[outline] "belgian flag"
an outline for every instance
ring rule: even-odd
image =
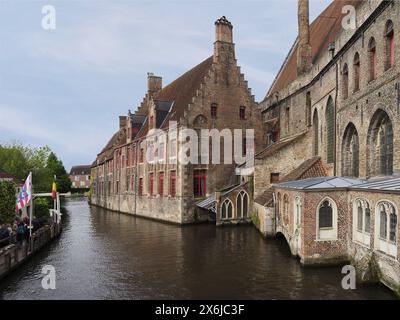
[[[57,189],[56,180],[54,179],[52,186],[52,198],[55,199],[56,199],[57,195]]]

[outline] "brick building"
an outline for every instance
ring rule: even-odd
[[[91,180],[90,182],[91,170],[91,166],[89,165],[81,165],[77,166],[73,166],[71,169],[69,177],[72,183],[72,189],[75,190],[79,189],[82,190],[89,190],[90,188]]]
[[[400,2],[373,0],[369,1],[335,0],[309,25],[308,0],[298,0],[299,35],[264,100],[260,103],[267,134],[268,146],[257,155],[254,179],[255,200],[252,211],[258,217],[258,226],[264,235],[283,234],[290,246],[293,254],[299,256],[303,264],[321,264],[351,262],[358,268],[360,278],[364,280],[379,280],[398,292],[400,285],[400,265],[398,245],[399,226],[398,221],[399,200],[398,193],[398,175],[400,171],[399,121],[400,117],[400,51],[397,42],[400,38]],[[325,172],[316,170],[306,177],[285,179],[308,161],[318,156]],[[345,6],[351,11],[342,10]]]
[[[237,64],[233,39],[233,25],[223,16],[215,22],[215,31],[214,54],[163,88],[161,77],[148,73],[148,90],[142,102],[135,113],[129,113],[119,119],[120,127],[97,157],[92,166],[93,191],[90,200],[92,204],[104,207],[121,212],[182,224],[207,220],[216,220],[215,211],[209,210],[201,210],[196,204],[228,186],[237,185],[240,180],[234,171],[239,163],[234,161],[230,164],[222,159],[220,163],[204,160],[204,149],[188,152],[196,159],[187,164],[180,161],[181,155],[187,151],[179,136],[185,129],[193,129],[195,133],[200,133],[203,129],[233,132],[239,129],[241,152],[244,158],[263,146],[263,138],[261,116],[244,76]],[[214,142],[201,136],[202,147],[214,150]],[[248,141],[246,132],[248,128],[255,129],[254,142]],[[225,139],[215,142],[215,148],[221,151],[229,139]],[[248,205],[245,214],[240,216],[245,220],[249,218]]]

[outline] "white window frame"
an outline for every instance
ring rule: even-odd
[[[397,251],[398,235],[398,231],[399,219],[398,210],[395,204],[389,200],[383,199],[378,201],[375,207],[375,249],[385,253],[392,257],[397,258],[398,250]],[[381,205],[385,205],[387,212],[387,234],[386,239],[380,238],[380,209]],[[388,211],[388,206],[393,206],[394,212],[397,216],[396,235],[396,242],[394,243],[390,241],[390,211]]]
[[[234,205],[232,201],[228,198],[224,200],[221,205],[221,220],[227,220],[234,219],[235,215]],[[227,214],[228,212],[229,203],[232,207],[232,218],[226,217],[224,219],[223,215],[223,211],[222,210],[224,206]]]
[[[371,244],[371,227],[373,223],[372,218],[372,208],[371,203],[367,200],[363,198],[357,198],[353,201],[352,208],[352,220],[353,238],[353,242],[361,244],[366,246],[369,248]],[[362,209],[363,221],[362,230],[358,230],[358,212],[359,204],[361,204]],[[366,221],[365,217],[367,212],[365,211],[368,205],[370,212],[370,232],[365,231]]]
[[[237,219],[243,219],[245,218],[243,212],[244,214],[243,201],[246,196],[247,198],[247,207],[246,218],[250,217],[249,216],[249,205],[250,199],[248,194],[245,190],[241,190],[238,194],[236,198],[236,207],[237,205],[238,207],[238,203],[239,195],[241,198],[241,209],[240,207],[241,217],[237,216]],[[236,209],[237,215],[239,212],[239,208],[237,207],[237,211]]]
[[[338,240],[338,214],[337,205],[336,203],[332,198],[328,197],[324,197],[319,203],[317,206],[316,211],[316,241],[334,241]],[[332,227],[330,228],[319,228],[319,210],[321,206],[325,201],[327,201],[331,204],[332,210]]]

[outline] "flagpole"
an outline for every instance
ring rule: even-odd
[[[30,176],[31,176],[30,180],[31,186],[31,197],[30,214],[29,222],[30,236],[30,240],[31,242],[32,232],[32,226],[33,212],[34,198],[33,189],[33,185],[32,172],[30,172]]]

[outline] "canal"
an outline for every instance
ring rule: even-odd
[[[382,286],[360,287],[353,291],[344,291],[341,287],[342,275],[339,268],[302,268],[297,260],[291,256],[287,246],[283,240],[264,240],[252,226],[216,228],[211,225],[204,225],[180,227],[119,214],[102,209],[88,206],[84,199],[71,199],[66,202],[67,213],[63,216],[63,232],[60,237],[10,276],[0,282],[0,299],[394,299],[394,295],[387,289]],[[41,288],[42,268],[46,265],[53,265],[56,271],[56,290],[45,290]]]

